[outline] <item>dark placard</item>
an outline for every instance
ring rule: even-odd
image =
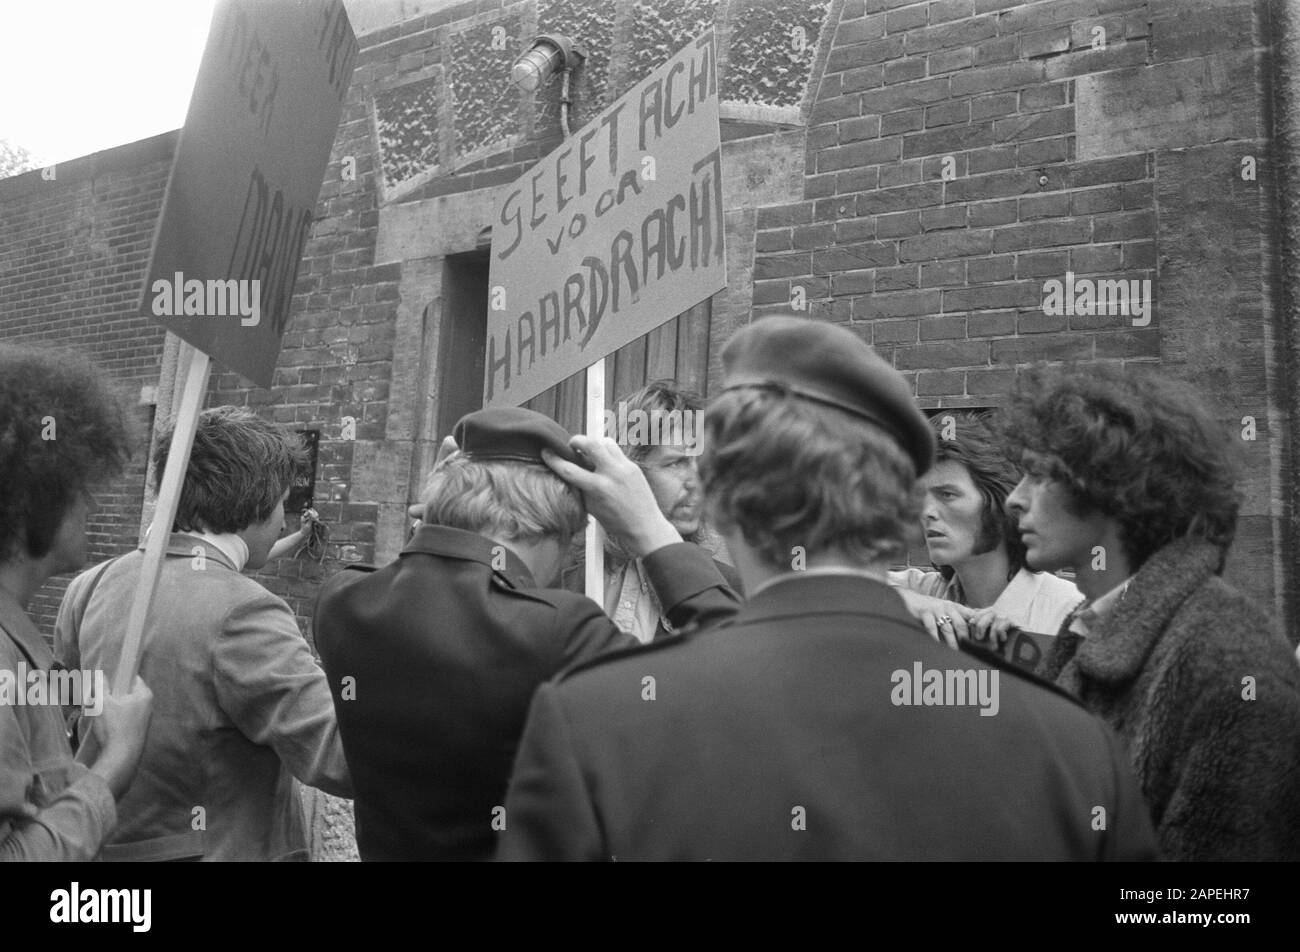
[[[971,641],[1028,670],[1033,671],[1037,669],[1041,661],[1047,654],[1055,640],[1055,636],[1042,633],[1025,631],[1018,628],[1012,628],[1007,639],[1000,644],[992,643],[986,639],[972,636]]]
[[[141,302],[143,313],[217,360],[260,385],[269,388],[288,317],[294,284],[359,46],[341,0],[220,0],[215,7],[209,36],[174,159]]]

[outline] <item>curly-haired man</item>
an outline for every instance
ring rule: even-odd
[[[68,355],[0,345],[0,571],[0,860],[91,860],[117,824],[117,801],[124,797],[143,751],[152,705],[152,693],[138,677],[131,692],[121,698],[105,698],[99,715],[87,718],[97,743],[84,745],[75,761],[57,698],[42,695],[41,703],[16,704],[12,692],[49,676],[57,663],[24,607],[49,577],[79,569],[86,559],[86,520],[93,502],[91,488],[119,470],[128,453],[129,441],[120,403],[89,364]]]
[[[1003,429],[1008,446],[1026,473],[1007,501],[1008,510],[1017,516],[1029,566],[1040,571],[1071,567],[1087,600],[1065,625],[1041,671],[1113,725],[1126,740],[1166,856],[1185,860],[1300,859],[1300,674],[1283,636],[1256,602],[1220,578],[1236,526],[1239,503],[1227,437],[1187,388],[1149,376],[1098,366],[1085,370],[1032,372],[1026,376],[1008,406]]]
[[[499,856],[506,859],[1143,859],[1154,855],[1154,835],[1119,739],[1068,697],[1000,667],[995,656],[967,646],[957,653],[928,638],[884,576],[919,514],[914,478],[933,461],[933,436],[901,376],[845,327],[791,317],[767,317],[739,331],[724,348],[722,392],[709,407],[702,469],[707,511],[725,537],[749,594],[744,608],[720,626],[606,654],[539,688],[533,698],[507,797]],[[949,670],[952,683],[998,685],[981,711],[965,688],[925,699],[903,685],[936,684]],[[593,500],[601,491],[597,478],[556,459],[551,465]],[[1100,805],[1108,818],[1105,831],[1093,825]]]

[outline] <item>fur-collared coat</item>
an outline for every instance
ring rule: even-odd
[[[1123,737],[1149,806],[1165,858],[1181,860],[1300,860],[1300,667],[1276,624],[1258,604],[1217,577],[1222,550],[1205,542],[1181,540],[1162,548],[1142,565],[1122,599],[1085,640],[1063,632],[1040,672],[1078,697]]]

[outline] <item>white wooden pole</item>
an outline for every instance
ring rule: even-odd
[[[184,476],[186,472],[207,382],[210,360],[209,355],[183,342],[177,364],[186,368],[184,389],[175,419],[174,431],[154,513],[153,528],[147,540],[142,568],[128,620],[122,649],[113,683],[113,692],[119,695],[127,693],[138,671],[144,628],[158,582],[162,563],[177,509]]]
[[[604,610],[604,550],[605,534],[603,529],[594,517],[590,516],[586,534],[585,557],[585,592]],[[586,436],[598,438],[604,435],[605,386],[605,359],[600,359],[586,369]]]

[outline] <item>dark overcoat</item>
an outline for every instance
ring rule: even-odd
[[[1121,742],[1104,724],[1063,693],[1007,668],[982,648],[957,653],[929,638],[891,587],[863,576],[811,574],[784,578],[760,589],[731,620],[710,631],[678,636],[611,653],[540,687],[533,701],[506,802],[509,823],[497,853],[501,859],[647,860],[1154,859],[1154,834]],[[957,703],[956,689],[937,696],[954,703],[929,705],[912,681],[929,681],[930,670],[974,673],[996,688],[996,704]]]
[[[333,694],[344,751],[353,776],[358,849],[365,860],[444,859],[490,859],[503,821],[501,814],[509,772],[530,699],[537,686],[571,665],[636,641],[619,631],[593,600],[572,592],[537,588],[527,567],[509,549],[470,531],[422,525],[397,559],[383,568],[341,571],[322,588],[315,615],[316,644]],[[707,623],[734,612],[737,600],[704,551],[681,542],[648,555],[645,565],[675,624]]]

